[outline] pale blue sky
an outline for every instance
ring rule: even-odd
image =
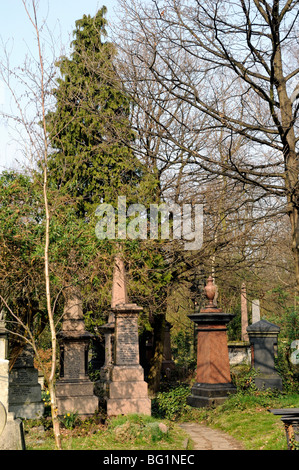
[[[83,17],[84,13],[94,16],[98,9],[105,5],[107,8],[107,20],[112,19],[114,10],[117,6],[117,0],[39,0],[38,17],[40,22],[45,19],[47,26],[51,32],[52,36],[57,39],[57,56],[61,50],[61,42],[67,46],[75,25],[75,21]],[[7,48],[10,52],[11,63],[15,66],[22,65],[25,57],[29,50],[36,50],[36,43],[33,29],[27,16],[24,8],[22,0],[0,0],[0,37],[1,41],[0,46],[0,58],[2,57],[3,49],[2,43],[7,45]],[[18,167],[14,161],[14,157],[17,152],[16,147],[17,144],[12,142],[11,137],[11,133],[0,118],[0,172],[5,168],[12,167]],[[7,91],[0,82],[0,107],[2,108],[8,105],[9,97]],[[27,1],[28,6],[32,1]]]

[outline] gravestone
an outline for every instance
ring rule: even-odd
[[[60,377],[56,384],[56,391],[58,411],[59,416],[69,412],[77,412],[80,417],[87,417],[94,414],[98,407],[98,401],[93,392],[93,384],[90,380],[88,374],[88,360],[89,344],[93,335],[85,330],[82,303],[78,292],[71,288],[65,290],[65,296],[66,300],[62,324],[62,330],[57,336],[60,346]]]
[[[207,306],[199,311],[196,307],[195,314],[187,316],[196,323],[197,337],[197,368],[196,381],[191,390],[191,395],[187,398],[187,403],[194,407],[202,407],[221,404],[227,399],[229,394],[234,394],[236,390],[231,381],[226,325],[234,318],[234,315],[225,313],[219,308],[216,308],[213,302],[216,290],[212,277],[210,277],[205,288],[206,294],[209,301]]]
[[[257,322],[260,321],[260,303],[259,299],[256,299],[252,301],[252,324]]]
[[[114,335],[114,350],[111,354],[110,343],[106,349],[108,355],[103,370],[103,376],[104,380],[99,381],[95,387],[96,392],[105,404],[106,410],[108,416],[119,415],[125,415],[133,413],[151,415],[151,401],[148,397],[148,389],[147,384],[144,380],[144,372],[139,362],[138,316],[142,309],[135,304],[130,304],[128,300],[124,264],[122,259],[118,256],[115,260],[113,279],[111,310],[110,321],[107,325],[107,335]]]
[[[28,419],[37,419],[43,416],[44,410],[44,405],[41,396],[41,386],[38,379],[38,371],[34,366],[34,353],[33,348],[29,345],[25,345],[23,350],[16,360],[9,374],[9,411],[14,413],[16,417]]]
[[[275,369],[275,357],[277,354],[277,342],[280,329],[279,327],[265,320],[261,320],[254,323],[247,328],[251,347],[251,365],[258,373],[254,380],[255,380],[255,384],[258,389],[268,389],[266,388],[282,390],[282,380]]]
[[[0,395],[0,450],[25,450],[25,444],[23,426],[21,419],[16,419],[14,413],[8,411],[9,383],[9,362],[7,358],[7,332],[4,326],[4,322],[0,319]]]

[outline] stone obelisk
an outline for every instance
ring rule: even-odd
[[[138,316],[142,308],[134,304],[129,303],[127,292],[127,288],[124,262],[120,256],[116,256],[114,268],[111,307],[111,312],[107,326],[108,335],[112,333],[111,323],[114,322],[114,347],[113,354],[110,353],[110,344],[106,345],[106,349],[109,359],[105,361],[106,385],[103,389],[105,394],[104,399],[108,416],[116,415],[139,414],[151,415],[151,401],[148,397],[148,388],[147,384],[144,380],[144,372],[139,362]],[[107,369],[108,361],[111,363]]]
[[[241,340],[247,343],[248,339],[248,335],[247,331],[248,323],[248,315],[247,300],[246,285],[244,282],[241,287]]]

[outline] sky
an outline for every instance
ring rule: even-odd
[[[112,19],[117,6],[117,0],[38,0],[38,17],[39,21],[46,20],[47,26],[51,32],[53,37],[57,39],[57,55],[61,50],[61,43],[67,47],[71,39],[72,32],[74,29],[76,20],[82,18],[84,14],[94,16],[98,9],[105,5],[107,8],[107,17],[108,21]],[[26,55],[32,50],[36,50],[36,41],[33,28],[27,16],[22,0],[0,0],[0,60],[2,60],[4,47],[9,51],[11,63],[15,66],[22,66]],[[18,136],[13,131],[0,117],[0,173],[6,169],[12,168],[17,169],[22,161],[22,157],[18,149]],[[3,83],[0,78],[0,111],[7,111],[11,98],[10,94]],[[27,0],[28,6],[32,1]]]

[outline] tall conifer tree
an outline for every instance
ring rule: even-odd
[[[57,86],[53,91],[56,102],[55,110],[48,115],[48,126],[53,152],[49,160],[49,173],[53,182],[75,200],[78,214],[84,216],[102,202],[113,203],[118,195],[129,195],[136,192],[136,186],[142,173],[141,165],[135,157],[130,147],[134,138],[129,119],[130,102],[122,90],[114,69],[113,62],[116,52],[114,45],[106,40],[107,33],[105,28],[107,24],[105,17],[107,7],[102,7],[94,17],[84,15],[82,19],[77,21],[72,44],[73,49],[70,58],[63,56],[57,64],[60,70],[61,77],[57,80]]]

